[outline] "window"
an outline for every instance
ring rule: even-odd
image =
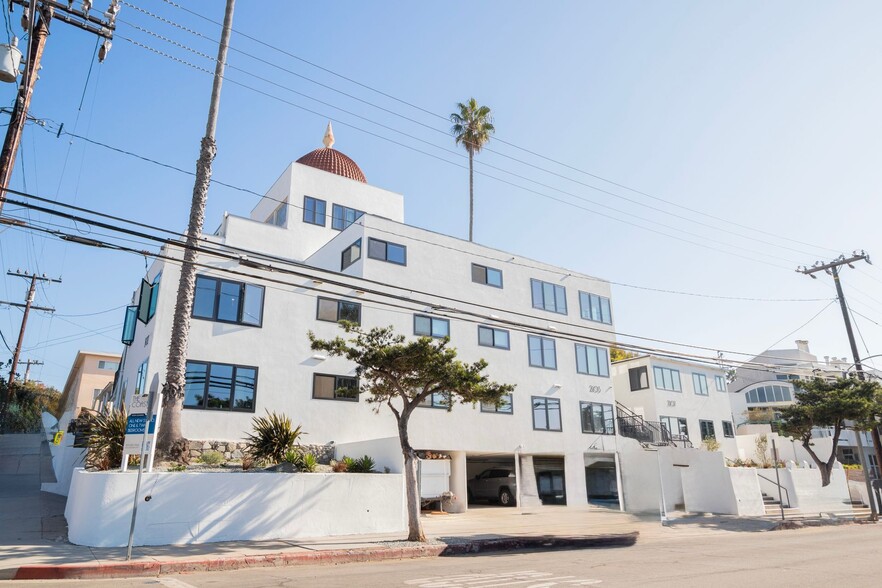
[[[677,439],[688,439],[688,430],[687,421],[685,418],[679,417],[661,416],[659,420],[664,428],[668,431],[671,436]]]
[[[657,389],[682,392],[679,371],[677,370],[655,366],[654,368],[655,386]]]
[[[335,204],[332,205],[332,228],[336,230],[343,230],[351,225],[365,213],[359,210]]]
[[[261,326],[263,305],[264,286],[242,283],[204,276],[197,276],[192,316],[196,318],[254,326]]]
[[[116,371],[119,367],[119,361],[98,360],[98,369],[112,371]]]
[[[580,407],[583,433],[590,433],[611,435],[615,434],[613,407],[611,404],[580,402]]]
[[[531,401],[533,409],[533,426],[534,430],[562,431],[561,421],[560,399],[537,397],[532,397]]]
[[[137,323],[138,307],[134,305],[126,307],[125,316],[121,341],[124,345],[128,346],[132,344],[134,340]]]
[[[702,440],[709,438],[716,439],[714,425],[713,421],[705,420],[699,420],[699,424],[701,437]]]
[[[326,201],[306,196],[305,195],[304,200],[303,222],[324,227],[326,224]]]
[[[358,379],[354,377],[340,376],[321,374],[314,374],[313,398],[318,399],[323,399],[340,400],[358,402],[359,387]]]
[[[344,320],[358,324],[360,324],[361,312],[361,304],[359,303],[342,300],[335,300],[327,298],[319,297],[317,303],[317,319],[325,321],[336,322]]]
[[[649,388],[648,377],[648,370],[647,366],[642,366],[629,369],[629,373],[630,387],[631,391],[643,390]]]
[[[722,421],[723,433],[725,438],[732,438],[735,436],[734,432],[734,428],[732,422],[728,421]]]
[[[483,326],[478,326],[478,344],[481,346],[494,347],[504,349],[510,349],[510,342],[509,331]]]
[[[368,249],[368,257],[401,265],[406,265],[406,247],[402,245],[371,238],[369,238]]]
[[[557,369],[556,362],[556,352],[555,341],[552,339],[530,335],[528,338],[529,360],[529,365],[535,367],[540,367],[550,369]]]
[[[419,405],[421,407],[436,408],[447,409],[450,404],[449,394],[445,392],[433,392],[422,401]]]
[[[162,275],[160,271],[153,280],[148,308],[147,317],[148,323],[155,315],[157,308],[159,290],[159,286]]]
[[[501,398],[499,406],[492,404],[481,402],[481,412],[507,414],[513,414],[513,398],[511,393],[503,395]]]
[[[184,408],[196,409],[240,411],[254,412],[256,388],[257,368],[216,363],[188,361],[186,365]]]
[[[576,356],[576,364],[578,373],[598,376],[609,377],[609,366],[607,350],[603,348],[594,347],[580,344],[575,344]]]
[[[449,324],[449,320],[423,315],[414,315],[414,334],[418,336],[428,336],[438,338],[448,337],[450,333]]]
[[[147,376],[148,360],[144,360],[139,366],[138,368],[135,385],[134,395],[142,395],[147,394]]]
[[[581,318],[588,320],[605,323],[606,324],[611,324],[610,299],[594,294],[579,291],[579,295]]]
[[[492,268],[472,263],[472,281],[476,283],[482,284],[499,288],[503,288],[502,271],[497,269]]]
[[[785,386],[773,385],[767,385],[754,388],[746,393],[746,399],[747,403],[790,402],[792,398],[789,388]]]
[[[360,238],[342,252],[341,267],[341,271],[346,269],[361,258],[361,249],[362,243],[361,239]]]
[[[274,210],[266,221],[266,223],[281,227],[285,227],[287,223],[287,215],[288,203],[287,200],[281,204]]]
[[[724,392],[727,390],[726,385],[725,377],[721,375],[715,375],[714,377],[716,389],[718,391]]]
[[[532,301],[532,307],[562,314],[567,314],[565,287],[534,279],[531,279]]]
[[[708,388],[707,379],[704,374],[693,373],[692,376],[694,392],[697,395],[708,395]]]

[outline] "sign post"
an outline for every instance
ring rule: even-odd
[[[131,427],[132,431],[131,436],[135,439],[140,438],[140,444],[138,448],[140,457],[133,502],[133,509],[127,547],[126,558],[127,562],[131,557],[142,476],[145,464],[145,453],[150,453],[152,463],[152,449],[147,450],[147,443],[152,434],[155,440],[155,417],[153,408],[156,395],[156,390],[151,390],[147,399],[147,415],[133,414],[128,417],[125,445],[129,440]],[[123,470],[127,464],[128,458],[124,446]]]

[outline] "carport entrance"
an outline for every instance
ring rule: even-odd
[[[601,459],[585,467],[587,494],[589,503],[601,506],[619,507],[619,497],[615,463],[612,459]]]
[[[533,456],[533,465],[536,476],[539,497],[544,505],[566,505],[566,489],[564,467],[564,457],[543,457]]]
[[[466,467],[469,504],[489,504],[495,506],[514,506],[517,499],[517,488],[515,476],[515,461],[513,456],[505,455],[466,456]]]

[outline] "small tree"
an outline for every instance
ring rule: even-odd
[[[482,372],[488,365],[483,359],[467,365],[456,359],[456,350],[448,347],[449,338],[435,339],[424,337],[408,341],[391,327],[370,329],[367,333],[356,325],[344,321],[340,324],[346,333],[355,336],[347,340],[341,337],[330,340],[317,339],[312,332],[308,333],[312,350],[322,350],[333,356],[345,357],[358,365],[356,371],[361,383],[360,393],[369,394],[368,401],[376,404],[376,412],[384,404],[389,407],[396,419],[400,443],[404,459],[409,535],[409,541],[425,541],[420,519],[420,501],[417,476],[418,455],[409,442],[408,424],[413,411],[426,399],[436,393],[445,394],[449,411],[455,402],[471,403],[482,402],[499,405],[504,395],[513,391],[514,386],[492,382]]]
[[[615,362],[633,358],[637,357],[637,354],[633,352],[624,350],[614,346],[612,346],[609,349],[610,362]]]
[[[809,380],[794,381],[793,384],[798,390],[795,404],[780,409],[782,417],[781,432],[800,441],[820,470],[822,478],[822,486],[829,485],[841,433],[846,425],[845,421],[854,421],[856,430],[865,430],[871,426],[882,395],[882,389],[877,382],[862,381],[852,378],[840,378],[832,382],[819,378]],[[817,427],[833,427],[831,455],[823,461],[812,448],[812,430]]]

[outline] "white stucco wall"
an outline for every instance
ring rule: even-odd
[[[726,468],[721,452],[700,452],[693,455],[688,468],[681,468],[684,497],[684,507],[687,512],[700,513],[728,514],[742,516],[760,516],[764,514],[764,506],[756,472],[753,468]]]
[[[173,473],[144,473],[142,481],[142,496],[150,495],[152,500],[139,502],[134,545],[188,544],[240,540],[296,539],[346,535],[403,532],[406,525],[402,475],[389,474]],[[71,543],[96,547],[122,547],[127,543],[136,478],[135,473],[89,472],[78,468],[75,472],[65,512]]]

